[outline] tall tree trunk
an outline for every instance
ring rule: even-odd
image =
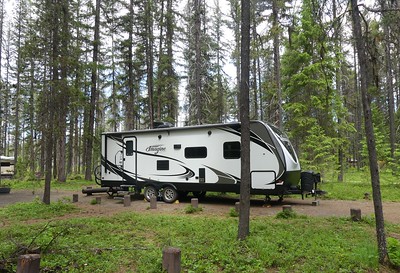
[[[222,55],[221,34],[221,30],[222,24],[221,19],[222,15],[220,7],[220,3],[219,0],[216,0],[215,5],[216,3],[216,14],[215,12],[216,20],[216,35],[217,35],[216,39],[217,47],[216,51],[217,57],[216,55],[217,67],[217,121],[221,123],[223,122],[224,118],[224,104],[223,100],[224,96],[224,92],[222,84]]]
[[[251,9],[252,33],[252,37],[254,42],[253,45],[252,63],[251,68],[252,73],[251,87],[253,94],[253,98],[252,105],[253,103],[253,108],[251,116],[252,119],[258,119],[258,98],[257,77],[257,59],[261,56],[259,56],[255,53],[259,52],[257,50],[258,45],[257,41],[257,20],[256,5],[256,1],[250,1]]]
[[[166,86],[168,103],[168,118],[171,120],[177,121],[178,112],[177,104],[177,100],[175,92],[175,75],[173,67],[173,62],[174,58],[173,58],[174,28],[174,19],[173,0],[167,0],[167,6],[166,29],[167,27],[166,34],[166,43],[167,51],[168,67],[167,71],[168,85]]]
[[[129,44],[127,60],[128,64],[128,90],[126,107],[125,126],[125,130],[133,130],[135,126],[135,120],[136,116],[135,109],[135,92],[134,85],[133,52],[133,37],[134,17],[133,19],[134,13],[134,2],[135,1],[131,0],[129,6],[129,19],[128,42]]]
[[[386,82],[386,86],[388,101],[389,122],[390,140],[390,145],[391,149],[390,152],[391,160],[395,159],[394,158],[396,145],[396,139],[395,116],[395,109],[393,81],[392,62],[392,54],[390,44],[391,37],[390,36],[390,31],[388,25],[388,19],[383,24],[383,28],[385,52],[385,66]],[[385,0],[380,0],[380,5],[382,10],[387,10],[387,5]],[[385,19],[385,14],[383,14],[383,19]]]
[[[242,10],[241,21],[241,78],[240,90],[241,96],[240,105],[241,127],[241,171],[240,194],[240,210],[238,230],[238,240],[245,240],[249,234],[250,210],[250,185],[251,181],[250,172],[250,131],[249,108],[249,97],[250,51],[250,1],[246,0],[242,0],[241,3]]]
[[[157,71],[157,82],[156,87],[157,85],[156,96],[156,108],[155,113],[156,117],[160,122],[162,119],[162,92],[163,88],[161,87],[165,86],[165,79],[162,79],[164,69],[159,68]],[[165,22],[164,18],[165,14],[164,7],[165,0],[161,0],[160,19],[160,32],[158,49],[159,49],[158,63],[159,67],[163,64],[164,53],[163,49],[164,43],[164,26]]]
[[[333,15],[332,15],[334,22],[333,29],[334,27],[334,40],[336,59],[337,65],[341,64],[341,57],[339,56],[341,51],[340,41],[341,33],[339,22],[334,18],[337,18],[337,10],[336,1],[338,0],[333,0],[332,5],[332,11]],[[338,160],[339,168],[338,181],[343,182],[344,174],[344,157],[343,146],[341,143],[338,148]],[[335,68],[335,83],[337,91],[341,97],[343,96],[342,87],[342,77],[341,73],[344,65],[340,65]],[[342,131],[340,127],[342,120],[339,115],[337,123],[339,124],[338,134],[338,138],[342,140]]]
[[[153,128],[154,120],[154,53],[153,44],[154,46],[153,27],[153,0],[147,0],[146,7],[146,19],[147,35],[146,39],[147,43],[146,50],[147,82],[148,96],[148,100],[149,122],[150,128]]]
[[[66,138],[67,124],[66,120],[68,113],[69,104],[70,100],[70,91],[68,85],[68,61],[69,29],[69,25],[70,21],[69,14],[69,8],[67,0],[62,0],[60,4],[60,17],[63,21],[61,31],[62,31],[61,42],[61,59],[60,63],[61,71],[61,82],[60,91],[58,95],[59,99],[58,100],[59,105],[58,118],[59,119],[58,126],[59,135],[58,142],[58,151],[57,155],[58,159],[57,170],[57,180],[60,182],[66,182]]]
[[[46,109],[44,109],[47,115],[46,119],[47,123],[45,130],[45,184],[43,198],[43,203],[50,204],[50,194],[52,175],[54,148],[54,124],[56,121],[54,117],[55,113],[55,95],[59,87],[59,72],[58,68],[59,44],[59,23],[58,16],[55,12],[55,7],[58,3],[58,1],[52,1],[48,0],[46,3],[46,9],[51,14],[52,22],[51,28],[52,46],[51,59],[50,63],[51,71],[51,83],[46,92],[45,100],[46,102]]]
[[[22,44],[21,40],[22,30],[22,22],[17,22],[17,44],[16,48],[17,56],[16,88],[14,102],[15,100],[15,106],[14,104],[15,110],[14,115],[15,119],[14,142],[14,159],[16,163],[18,160],[20,140],[20,120],[21,88],[21,84],[22,62]],[[19,18],[21,18],[22,10],[22,5],[20,2],[19,7]],[[14,172],[17,174],[17,168]]]
[[[273,53],[274,59],[274,85],[276,89],[277,102],[276,109],[276,115],[275,121],[277,126],[282,129],[283,127],[282,99],[281,81],[280,68],[280,34],[279,17],[279,13],[278,0],[272,0],[272,9],[273,27],[272,25],[273,33],[273,49],[274,55]]]
[[[201,0],[194,0],[194,18],[195,22],[194,29],[195,56],[194,80],[195,86],[195,106],[196,112],[195,116],[197,124],[202,124],[203,120],[202,111],[202,88],[201,73],[203,65],[202,66],[201,49],[201,23],[202,25],[201,16]]]
[[[373,194],[374,209],[375,213],[377,238],[379,257],[379,263],[384,264],[388,262],[388,257],[384,225],[384,221],[380,187],[379,169],[377,162],[377,157],[374,132],[372,120],[371,101],[369,90],[370,84],[368,78],[368,74],[369,64],[366,49],[367,47],[366,40],[362,33],[360,15],[357,0],[351,0],[351,4],[353,25],[353,31],[358,55],[360,76],[360,81],[365,127],[369,159],[370,171]]]
[[[234,22],[234,27],[235,47],[234,60],[236,71],[236,93],[238,109],[240,106],[240,90],[241,68],[240,52],[241,46],[240,41],[241,39],[240,34],[241,36],[240,29],[240,5],[239,0],[230,0],[231,4],[231,16]],[[235,114],[237,114],[237,118],[239,121],[241,117],[240,115],[240,111],[239,111]]]
[[[94,131],[95,115],[96,105],[97,91],[98,93],[97,86],[98,61],[100,38],[100,0],[96,0],[95,15],[94,37],[93,46],[92,72],[91,79],[90,109],[87,130],[87,132],[85,136],[86,140],[86,158],[85,163],[86,167],[85,172],[85,180],[92,180],[92,166],[93,148],[94,136],[93,138]]]
[[[35,126],[34,122],[35,116],[35,110],[34,108],[35,102],[34,98],[35,94],[34,95],[35,90],[34,83],[35,79],[34,76],[35,66],[33,58],[31,58],[30,61],[30,78],[29,99],[29,133],[28,143],[29,149],[29,169],[32,173],[35,172],[36,165],[35,150]]]

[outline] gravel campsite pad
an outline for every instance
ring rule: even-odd
[[[362,216],[373,216],[374,212],[373,201],[371,200],[354,201],[334,200],[319,200],[317,206],[313,205],[314,198],[309,197],[303,200],[300,198],[286,198],[280,203],[273,201],[266,205],[262,199],[252,199],[251,204],[251,217],[270,216],[274,215],[282,210],[282,205],[291,205],[294,211],[301,215],[328,217],[332,216],[341,217],[350,217],[350,209],[361,209]],[[64,198],[72,200],[73,194],[78,194],[78,201],[76,204],[80,209],[79,215],[86,214],[89,216],[102,215],[112,215],[122,211],[149,212],[150,203],[144,200],[143,196],[139,195],[132,199],[131,206],[124,207],[123,201],[110,198],[107,194],[94,194],[89,196],[80,192],[61,190],[53,190],[51,193],[51,200],[56,201]],[[228,216],[230,211],[235,205],[238,199],[227,197],[206,196],[204,199],[200,200],[199,204],[204,210],[200,213],[204,215],[224,216]],[[10,194],[0,194],[0,207],[17,202],[29,202],[37,199],[41,200],[43,193],[42,191],[19,190],[12,190]],[[172,204],[168,204],[163,202],[157,202],[157,209],[151,211],[155,213],[172,214],[181,214],[191,204],[190,195],[188,197]],[[385,202],[383,205],[385,221],[395,224],[400,224],[400,202]],[[100,204],[93,205],[93,200],[97,197],[101,198]]]

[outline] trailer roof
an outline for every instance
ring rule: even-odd
[[[159,132],[170,131],[174,131],[196,129],[218,128],[219,127],[231,127],[229,128],[237,127],[241,125],[241,123],[236,121],[236,122],[225,123],[211,124],[193,125],[189,126],[175,127],[166,127],[152,128],[146,129],[132,130],[113,132],[103,132],[102,135],[117,135],[133,133],[135,134],[140,133]],[[261,123],[267,125],[271,127],[276,127],[269,122],[265,122],[257,120],[251,120],[250,123]]]
[[[105,132],[101,134],[105,135],[116,135],[134,133],[158,132],[168,131],[197,129],[217,128],[220,127],[231,127],[229,128],[240,126],[241,122],[233,122],[229,123],[210,124],[196,125],[191,126],[175,127],[166,127],[150,129],[146,129],[134,130],[115,132]],[[251,121],[251,123],[263,123],[260,121]]]

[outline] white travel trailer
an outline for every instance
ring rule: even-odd
[[[102,134],[101,162],[100,171],[96,176],[98,183],[110,193],[133,188],[137,193],[144,189],[144,196],[148,201],[153,196],[160,197],[166,202],[170,203],[175,201],[179,195],[185,195],[190,191],[196,196],[202,196],[206,191],[240,193],[241,169],[241,123],[235,123],[179,127],[169,127],[162,124],[154,129],[106,133]],[[258,121],[251,121],[250,126],[251,133],[250,154],[251,178],[251,194],[274,195],[281,197],[287,194],[301,194],[314,192],[319,176],[311,172],[301,173],[299,160],[287,136],[274,126]]]
[[[13,178],[15,169],[14,171],[15,162],[14,157],[12,157],[0,156],[1,173],[1,177],[4,178]]]

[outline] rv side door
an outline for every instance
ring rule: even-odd
[[[135,180],[137,179],[136,174],[137,176],[137,171],[136,173],[137,167],[137,142],[136,137],[128,137],[123,139],[125,148],[123,154],[123,168],[127,174]]]

